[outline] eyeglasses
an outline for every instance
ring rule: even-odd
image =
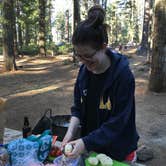
[[[93,55],[94,57],[97,52],[97,50],[90,54],[79,54],[75,49],[74,51],[74,55],[79,58],[86,60],[88,60],[89,58],[89,60],[93,58]]]

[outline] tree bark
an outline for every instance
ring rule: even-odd
[[[46,0],[39,0],[39,10],[40,14],[39,21],[39,55],[42,56],[46,56],[46,49],[45,42],[46,44],[45,37],[45,28],[46,24],[45,26],[46,21],[45,21],[46,5]]]
[[[152,61],[150,77],[149,84],[149,88],[151,91],[160,92],[166,91],[166,30],[165,26],[166,20],[166,0],[156,0],[155,5],[155,11],[153,29],[153,38],[152,57]]]
[[[69,27],[69,10],[66,10],[65,14],[66,20],[65,25],[66,33],[65,38],[67,41],[68,43],[70,40]]]
[[[30,42],[30,35],[29,32],[30,34],[29,29],[29,23],[27,22],[25,22],[25,45],[27,45],[28,46]]]
[[[80,21],[80,7],[79,2],[81,1],[77,0],[74,0],[74,6],[73,4],[74,9],[74,13],[73,17],[74,15],[73,21],[74,19],[73,24],[74,22],[73,29],[75,30]]]
[[[145,56],[147,55],[148,47],[148,36],[149,30],[150,14],[150,0],[145,0],[144,13],[143,29],[142,36],[141,45],[140,43],[141,47],[139,54],[145,55]]]
[[[18,41],[19,47],[21,50],[23,45],[22,34],[22,29],[21,24],[18,20],[17,22],[18,28]],[[20,17],[21,5],[21,2],[18,0],[16,2],[16,11],[17,21]]]
[[[49,40],[50,44],[52,41],[52,36],[53,38],[52,34],[52,30],[51,32],[52,27],[51,22],[51,18],[52,12],[51,13],[52,4],[52,0],[49,0],[48,3],[48,11],[49,9],[48,14],[48,18],[49,16],[48,20],[49,28],[48,26]]]
[[[3,15],[4,19],[3,26],[3,47],[4,65],[4,69],[7,71],[15,70],[17,69],[15,61],[14,50],[14,26],[13,28],[14,22],[14,13],[13,0],[4,0],[3,5]]]
[[[107,0],[102,0],[102,6],[106,11],[107,7]]]
[[[16,14],[14,11],[14,19],[13,23],[14,35],[13,33],[14,37],[14,52],[15,58],[18,57],[18,47],[17,40],[18,42],[17,38],[17,34],[16,23]]]
[[[75,30],[80,21],[80,9],[79,2],[81,1],[77,0],[73,0],[73,14],[74,12],[73,17],[73,21],[74,19],[73,24],[73,32]],[[73,63],[76,63],[76,59],[74,53],[73,56]]]

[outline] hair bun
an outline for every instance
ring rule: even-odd
[[[92,26],[96,28],[103,24],[104,22],[105,16],[105,12],[103,8],[99,5],[94,5],[96,6],[91,7],[88,12],[88,18],[87,20],[89,24],[89,26]]]

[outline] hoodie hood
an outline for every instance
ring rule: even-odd
[[[107,49],[106,52],[107,56],[110,58],[111,64],[111,65],[109,69],[109,73],[110,77],[108,77],[107,81],[106,79],[106,84],[104,90],[111,86],[112,84],[125,69],[129,68],[129,65],[128,58],[125,56],[116,52],[114,52],[110,49]]]

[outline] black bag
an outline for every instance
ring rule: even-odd
[[[33,127],[32,134],[38,135],[36,134],[40,134],[45,130],[50,129],[53,135],[57,135],[58,136],[58,140],[61,141],[62,141],[67,131],[70,121],[71,115],[60,115],[52,116],[52,111],[51,109],[47,109],[42,117],[38,122],[34,128]]]
[[[35,126],[32,131],[32,134],[36,134],[35,135],[43,133],[44,130],[51,129],[52,123],[52,118],[51,120],[52,114],[52,110],[51,109],[47,109],[42,117],[37,123]],[[49,116],[47,115],[49,112],[50,115]]]

